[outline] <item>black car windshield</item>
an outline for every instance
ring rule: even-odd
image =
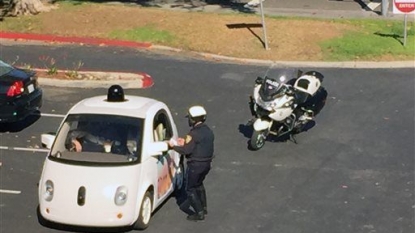
[[[50,154],[54,159],[76,162],[107,163],[131,163],[140,161],[143,126],[144,119],[123,116],[113,115],[81,114],[74,114],[68,116],[63,124],[60,128]]]
[[[8,73],[14,69],[13,67],[6,63],[0,60],[0,76],[2,76]]]

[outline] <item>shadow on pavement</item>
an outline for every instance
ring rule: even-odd
[[[4,123],[0,123],[0,133],[9,132],[16,133],[14,132],[19,132],[23,130],[36,122],[40,117],[40,112],[38,111],[31,115],[20,121],[14,122]]]
[[[121,1],[111,1],[111,3],[115,3],[131,5],[136,4],[134,5],[139,5],[143,7],[162,7],[162,5],[170,5],[175,8],[180,8],[189,10],[201,7],[208,5],[218,5],[224,9],[229,9],[245,13],[255,13],[254,9],[243,7],[247,2],[241,2],[238,0],[179,0],[119,0]],[[110,1],[100,0],[89,0],[89,2],[98,3],[109,3]],[[84,4],[86,1],[73,1],[73,4],[76,5]],[[56,0],[53,2],[57,2],[60,0]]]
[[[128,232],[132,230],[132,227],[127,227],[107,228],[103,228],[83,227],[73,226],[62,224],[52,222],[48,221],[42,217],[40,213],[39,206],[37,208],[37,217],[39,224],[47,228],[64,231],[67,232],[82,232],[87,233],[98,232],[113,233],[117,233]]]

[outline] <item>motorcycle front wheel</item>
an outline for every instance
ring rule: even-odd
[[[249,143],[250,147],[254,150],[258,150],[264,146],[266,138],[265,131],[258,131],[254,130]]]

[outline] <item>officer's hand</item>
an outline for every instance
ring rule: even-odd
[[[72,150],[76,152],[81,152],[82,150],[82,146],[80,142],[76,139],[72,139]]]
[[[169,147],[170,148],[174,148],[172,147],[177,145],[177,141],[172,138],[168,141],[167,142],[167,143]]]
[[[178,138],[177,141],[178,146],[182,146],[186,143],[185,142],[184,138]]]

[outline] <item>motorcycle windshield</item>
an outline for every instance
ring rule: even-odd
[[[284,85],[279,83],[273,79],[272,79],[266,78],[268,79],[265,79],[263,84],[259,92],[259,93],[261,97],[264,101],[270,101],[281,96],[285,93],[286,88],[284,88]]]
[[[288,85],[293,85],[295,79],[299,76],[300,72],[298,69],[274,69],[270,70],[265,78],[261,88],[259,91],[260,97],[265,101],[272,101],[272,100],[280,97],[285,94],[288,89]]]

